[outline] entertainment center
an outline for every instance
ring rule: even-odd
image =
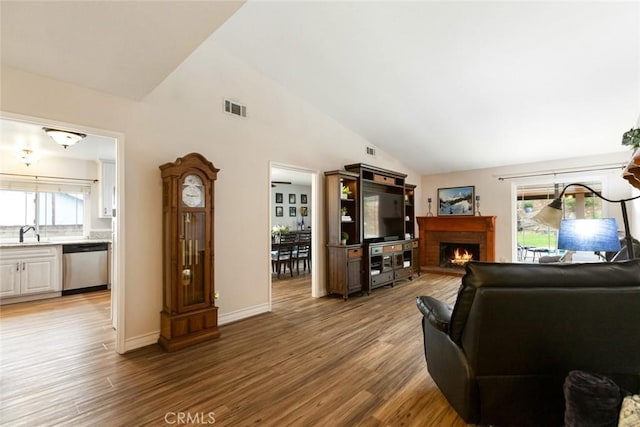
[[[418,240],[415,236],[415,185],[404,183],[407,175],[369,165],[359,163],[344,166],[344,170],[325,171],[325,197],[327,232],[327,293],[340,295],[346,300],[350,294],[358,292],[369,294],[373,289],[388,285],[393,286],[397,281],[411,278],[420,273]]]

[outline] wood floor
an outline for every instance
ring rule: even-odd
[[[466,426],[449,406],[428,375],[425,362],[419,312],[415,305],[415,296],[428,294],[453,302],[460,278],[423,273],[420,278],[377,290],[369,296],[355,296],[344,302],[341,297],[310,298],[309,275],[273,281],[273,312],[223,326],[220,339],[173,353],[164,353],[157,344],[120,356],[114,350],[115,335],[109,324],[109,291],[2,307],[0,313],[1,376],[0,383],[0,424],[14,426],[160,426],[164,425],[279,426]]]

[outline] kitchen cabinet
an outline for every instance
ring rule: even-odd
[[[0,298],[22,297],[37,294],[52,292],[60,292],[62,288],[61,271],[61,246],[57,245],[22,248],[0,248]]]
[[[100,191],[99,216],[101,218],[112,218],[115,204],[116,180],[116,168],[115,161],[111,160],[99,160],[100,178],[100,183],[99,187]]]

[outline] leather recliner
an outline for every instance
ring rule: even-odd
[[[416,302],[423,316],[424,349],[429,373],[450,404],[467,423],[518,426],[562,426],[564,410],[563,381],[570,370],[581,370],[608,376],[624,389],[636,393],[640,392],[640,259],[615,263],[571,264],[526,264],[471,262],[466,265],[466,271],[453,308],[433,297],[419,296]]]

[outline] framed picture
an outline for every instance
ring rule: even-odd
[[[302,217],[308,216],[308,208],[305,206],[301,207],[300,208],[300,213]]]
[[[307,195],[305,194],[301,194],[300,196],[300,200],[301,204],[307,204]]]
[[[278,217],[283,217],[283,207],[281,206],[276,206],[275,209],[275,216]]]
[[[438,216],[473,215],[475,214],[475,207],[474,203],[475,191],[475,186],[464,186],[466,187],[438,188],[438,208],[437,212]]]
[[[296,207],[289,207],[289,217],[296,217]]]
[[[283,193],[275,193],[275,202],[278,203],[283,203]]]
[[[292,193],[290,193],[288,197],[289,199],[289,204],[295,204],[296,202],[296,194]]]

